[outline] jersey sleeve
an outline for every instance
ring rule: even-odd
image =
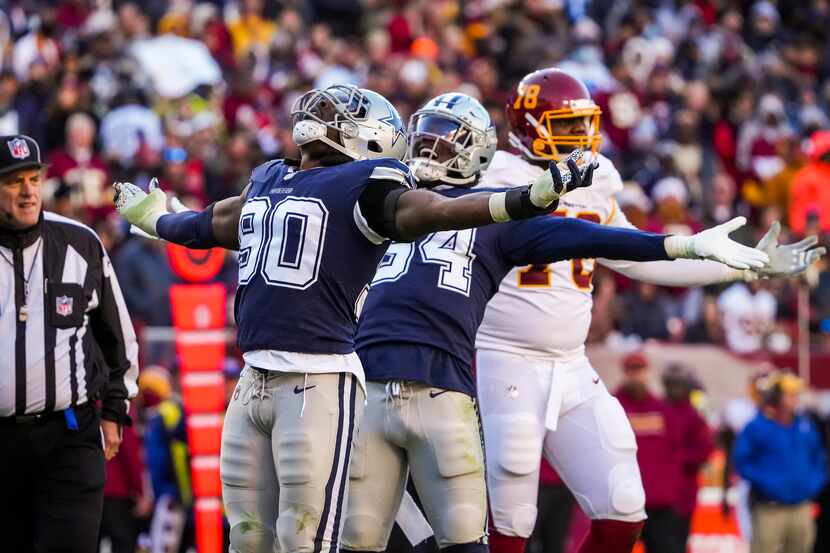
[[[568,259],[601,257],[615,259],[628,259],[640,261],[668,260],[664,245],[665,236],[636,230],[608,227],[574,218],[554,217],[543,216],[523,221],[504,224],[499,240],[503,254],[515,265],[538,264],[545,264]]]
[[[743,273],[724,264],[709,260],[676,259],[669,261],[662,261],[640,262],[628,260],[603,259],[597,260],[603,265],[631,279],[652,284],[666,286],[702,286],[741,280]],[[613,227],[625,229],[636,229],[620,209],[615,208],[607,224]]]
[[[408,188],[415,188],[415,184],[414,179],[408,167],[398,160],[389,158],[378,160],[372,164],[371,170],[368,177],[368,182],[367,186],[371,186],[373,183],[387,181],[395,182]]]
[[[366,182],[354,207],[354,221],[359,231],[372,243],[378,245],[387,240],[399,238],[394,225],[394,217],[398,198],[404,192],[415,187],[413,178],[407,166],[395,159],[384,159],[378,161],[371,166]]]

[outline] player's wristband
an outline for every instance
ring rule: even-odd
[[[676,259],[680,258],[693,259],[698,259],[701,257],[696,254],[693,239],[689,236],[668,235],[664,241],[664,245],[667,255],[671,258]]]
[[[503,192],[495,193],[490,196],[489,203],[490,213],[494,222],[504,222],[512,220],[516,220],[525,219],[548,213],[555,210],[558,205],[558,200],[553,202],[545,208],[539,208],[534,205],[530,198],[529,187],[520,187]]]
[[[207,249],[220,246],[213,231],[212,221],[214,204],[202,211],[190,211],[166,214],[160,217],[155,225],[158,236],[170,242],[186,246],[195,249]]]

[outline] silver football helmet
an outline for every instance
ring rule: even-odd
[[[488,166],[494,155],[497,144],[496,130],[486,109],[474,98],[465,94],[454,92],[440,95],[430,100],[411,116],[407,132],[409,144],[408,163],[413,173],[419,181],[440,182],[456,186],[473,186],[482,170]]]
[[[356,160],[388,157],[402,160],[406,154],[407,148],[405,130],[400,116],[394,106],[379,93],[351,85],[333,85],[321,90],[311,90],[297,99],[291,111],[294,141],[299,147],[317,140]],[[328,128],[339,132],[339,141],[328,136]]]

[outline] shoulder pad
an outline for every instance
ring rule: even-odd
[[[601,154],[597,155],[598,168],[595,172],[592,186],[590,188],[595,191],[605,194],[611,197],[620,192],[623,188],[622,177],[610,159]]]
[[[283,160],[279,159],[270,160],[258,166],[252,171],[251,178],[252,181],[263,181],[273,176],[278,169],[284,165]]]
[[[391,158],[382,158],[380,159],[366,160],[362,163],[369,163],[369,168],[368,180],[381,180],[397,182],[402,185],[411,188],[415,187],[413,178],[408,167],[398,160]]]

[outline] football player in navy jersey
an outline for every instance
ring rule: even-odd
[[[375,274],[359,323],[356,345],[368,381],[366,413],[355,440],[342,548],[349,551],[382,551],[386,546],[410,471],[439,547],[446,552],[486,552],[487,506],[483,456],[472,369],[475,336],[488,300],[496,293],[503,278],[514,267],[585,257],[644,260],[706,257],[740,267],[764,265],[766,255],[731,241],[728,236],[742,221],[722,225],[690,237],[665,236],[603,226],[573,218],[542,217],[466,230],[437,231],[413,242],[395,242],[389,247]],[[495,132],[487,111],[475,99],[457,92],[435,97],[413,115],[409,127],[409,164],[419,184],[449,198],[474,197],[480,190],[474,187],[496,149]],[[548,332],[568,332],[569,328],[549,328]]]
[[[130,183],[116,183],[116,207],[130,222],[146,234],[193,248],[225,247],[239,250],[239,284],[235,306],[239,346],[247,363],[225,418],[220,461],[225,508],[231,527],[231,550],[240,553],[272,551],[275,545],[283,553],[336,551],[343,520],[343,501],[348,489],[352,438],[364,406],[364,374],[354,346],[356,321],[367,287],[392,238],[400,243],[431,232],[468,228],[548,213],[555,208],[560,193],[590,183],[591,169],[580,171],[572,161],[568,183],[555,169],[522,189],[452,198],[413,187],[408,167],[400,162],[407,150],[405,129],[395,108],[378,93],[351,86],[337,85],[300,96],[292,111],[294,139],[303,154],[299,165],[276,159],[256,168],[241,195],[221,201],[200,212],[168,212],[166,194],[155,188],[148,194]]]

